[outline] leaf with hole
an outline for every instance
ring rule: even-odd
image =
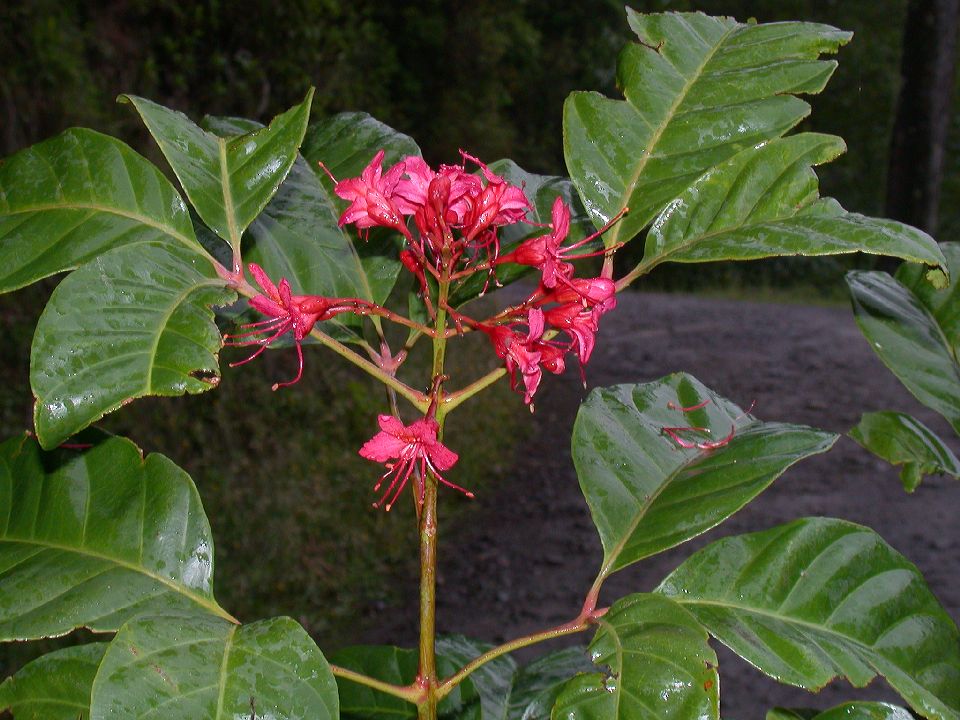
[[[38,323],[31,350],[30,382],[36,399],[34,415],[36,431],[43,447],[54,447],[99,418],[138,397],[178,395],[208,391],[219,383],[218,353],[222,342],[211,307],[231,303],[237,295],[227,288],[206,256],[174,246],[152,243],[115,250],[76,270],[55,289]]]
[[[960,462],[942,440],[921,422],[908,415],[901,413],[886,411],[864,414],[859,424],[849,431],[849,436],[862,446],[893,465],[903,465],[900,477],[906,491],[913,492],[926,474],[948,474],[960,480]]]

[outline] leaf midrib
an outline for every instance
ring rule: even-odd
[[[207,254],[201,245],[194,239],[169,226],[163,224],[148,216],[97,203],[81,202],[68,202],[66,203],[55,203],[35,204],[21,207],[13,211],[3,212],[0,216],[11,216],[20,214],[45,212],[59,210],[93,210],[134,220],[163,232],[186,246],[200,251],[205,255]]]
[[[18,538],[10,536],[0,538],[0,546],[4,543],[12,543],[35,546],[43,549],[56,550],[83,556],[111,563],[119,567],[148,577],[171,589],[178,594],[186,597],[215,615],[236,624],[240,622],[218,605],[212,598],[208,599],[171,579],[130,562],[85,548],[80,548],[33,538]]]
[[[739,25],[733,25],[722,34],[695,70],[686,81],[675,99],[640,154],[640,160],[625,187],[626,195],[623,199],[624,203],[631,195],[643,171],[650,160],[657,145],[676,114],[678,109],[686,99],[691,89],[702,76],[704,69],[729,36]],[[605,242],[608,247],[615,245],[619,240],[621,229],[624,223],[616,223],[609,231],[609,242]]]

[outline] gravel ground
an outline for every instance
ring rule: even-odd
[[[652,380],[682,369],[744,408],[755,402],[754,414],[762,419],[801,423],[843,433],[857,422],[862,412],[884,409],[909,411],[958,448],[947,422],[917,403],[870,350],[847,309],[751,303],[676,295],[635,293],[621,296],[618,309],[605,317],[588,373],[590,387]],[[575,616],[600,564],[601,546],[576,480],[569,452],[569,437],[576,411],[585,394],[575,369],[560,378],[548,377],[538,394],[531,437],[518,451],[509,477],[478,499],[468,525],[442,529],[438,600],[438,629],[496,642],[546,628]],[[795,465],[754,502],[714,530],[693,541],[620,572],[609,580],[600,599],[605,605],[628,593],[648,590],[695,549],[722,536],[760,530],[802,516],[828,515],[869,525],[917,565],[955,622],[960,617],[960,534],[957,530],[960,483],[942,477],[928,478],[912,497],[904,493],[893,469],[843,437],[832,451]],[[723,717],[741,720],[762,719],[769,706],[782,705],[826,708],[848,699],[897,699],[880,680],[865,689],[853,689],[844,681],[835,682],[818,695],[776,684],[719,646]],[[363,641],[415,645],[416,589],[411,582],[405,606],[378,613]],[[519,653],[519,660],[531,659],[545,649],[540,646]]]

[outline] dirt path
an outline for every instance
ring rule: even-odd
[[[711,388],[744,407],[755,401],[754,414],[763,419],[803,423],[839,432],[848,430],[865,410],[896,409],[912,413],[944,437],[953,437],[947,423],[915,401],[871,352],[846,309],[746,303],[661,294],[622,295],[620,308],[606,317],[587,373],[591,387],[652,380],[680,369],[691,373]],[[600,544],[578,486],[569,453],[570,430],[583,392],[575,369],[558,379],[549,378],[538,394],[532,438],[518,452],[512,474],[497,489],[480,498],[471,526],[447,532],[442,549],[438,614],[439,629],[497,642],[566,621],[576,614],[599,566]],[[799,463],[749,506],[706,536],[621,572],[608,581],[602,600],[606,604],[627,593],[649,590],[694,549],[721,536],[763,529],[801,516],[828,515],[869,525],[917,565],[954,620],[960,619],[960,483],[942,478],[928,479],[912,497],[903,493],[894,470],[843,437],[831,453]],[[853,698],[894,699],[881,682],[861,691],[837,681],[819,695],[778,685],[720,648],[723,715],[740,720],[761,719],[773,704],[824,707]],[[411,587],[409,606],[390,613],[389,624],[367,640],[415,644],[407,629],[415,611],[415,589]]]

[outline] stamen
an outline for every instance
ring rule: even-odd
[[[712,401],[708,398],[700,403],[695,405],[685,407],[671,401],[667,402],[667,408],[673,410],[678,410],[686,413],[695,411],[701,409],[710,403]]]

